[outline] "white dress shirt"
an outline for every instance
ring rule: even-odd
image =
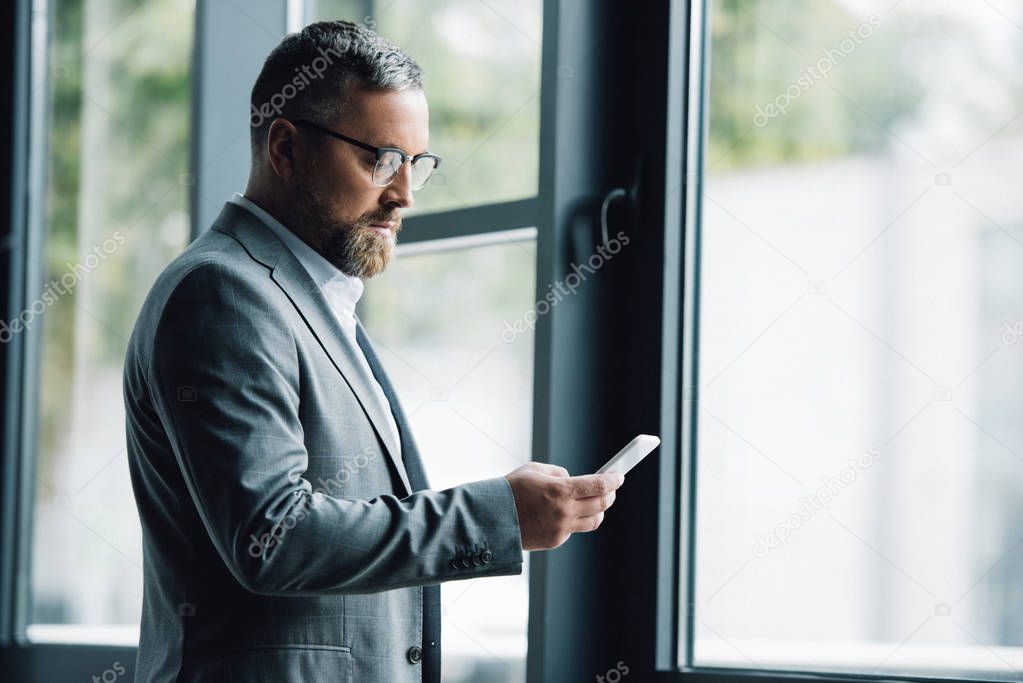
[[[324,295],[335,317],[340,324],[350,346],[368,376],[373,379],[372,386],[377,399],[384,410],[388,425],[392,432],[389,436],[400,450],[400,436],[389,402],[374,375],[356,338],[356,325],[355,312],[357,303],[364,290],[364,284],[360,278],[345,274],[266,211],[238,192],[230,200],[251,212],[270,228],[289,249],[305,269]]]

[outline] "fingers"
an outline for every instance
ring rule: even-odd
[[[564,467],[556,465],[534,461],[529,464],[535,470],[549,476],[562,477],[570,477],[569,472]]]
[[[523,549],[548,549],[560,546],[572,533],[583,533],[596,530],[602,523],[605,513],[616,500],[616,490],[624,481],[624,475],[617,473],[606,473],[571,477],[562,467],[541,463],[530,463],[519,469],[530,470],[543,476],[526,476],[521,484],[531,499],[530,508],[537,513],[535,528],[528,534],[523,526]],[[531,519],[531,515],[527,514],[519,518],[527,521]]]
[[[605,514],[601,512],[591,516],[577,518],[572,530],[573,533],[584,533],[596,530],[602,522]]]
[[[577,499],[603,495],[619,488],[624,481],[624,475],[617,473],[604,473],[571,477],[572,489],[572,497]]]
[[[575,509],[577,517],[589,517],[603,512],[611,507],[616,497],[616,493],[613,491],[602,495],[579,499],[575,501],[576,506]]]

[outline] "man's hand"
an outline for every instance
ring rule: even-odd
[[[514,494],[520,525],[523,550],[538,550],[555,548],[565,542],[572,533],[592,531],[599,527],[606,511],[615,500],[615,491],[624,481],[624,475],[617,473],[592,474],[572,477],[564,467],[536,462],[531,462],[506,475]]]

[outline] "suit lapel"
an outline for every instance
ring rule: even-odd
[[[357,357],[358,350],[352,347],[322,293],[297,259],[269,228],[247,210],[228,202],[212,228],[236,238],[251,256],[271,269],[271,277],[290,299],[336,368],[352,390],[385,447],[388,455],[408,494],[413,490],[401,458],[401,445],[395,442],[384,411],[391,409],[382,403],[371,385],[375,381]]]

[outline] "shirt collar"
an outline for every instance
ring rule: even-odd
[[[345,274],[265,210],[241,194],[233,193],[232,202],[250,211],[271,229],[291,251],[304,267],[319,289],[334,303],[338,304],[347,315],[354,316],[355,307],[363,292],[364,284],[360,278]]]

